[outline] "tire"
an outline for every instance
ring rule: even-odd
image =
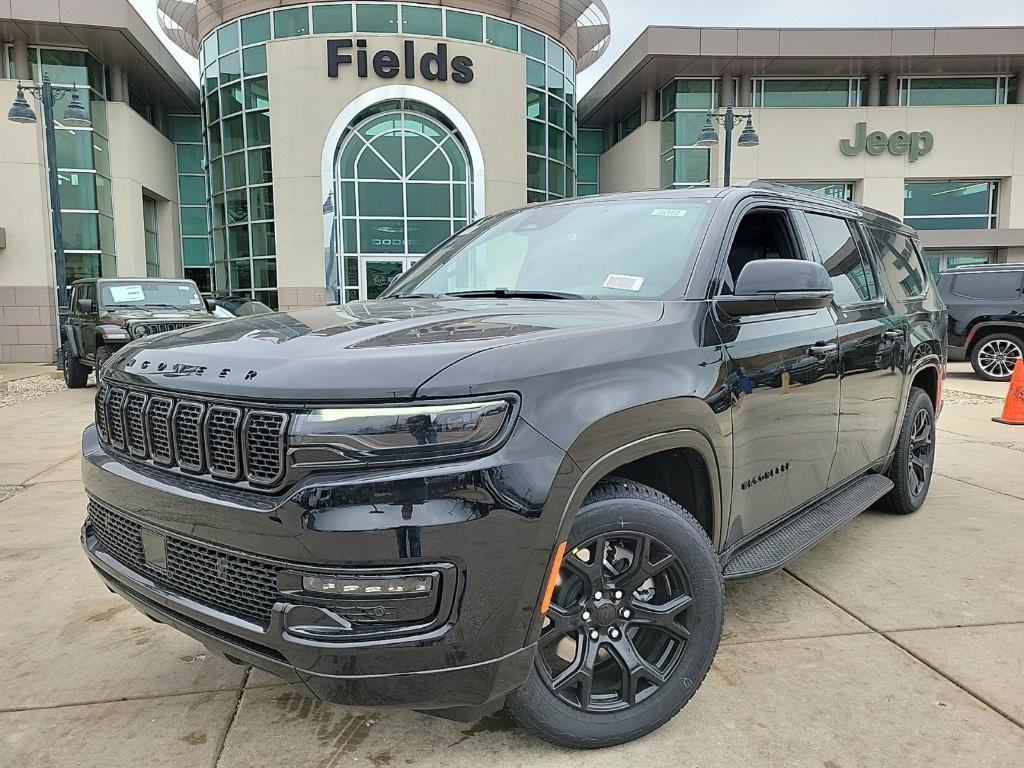
[[[911,391],[891,467],[888,475],[895,487],[883,499],[882,508],[894,514],[909,514],[918,510],[926,499],[931,480],[935,449],[935,420],[932,400],[924,390],[914,387]]]
[[[994,333],[986,336],[977,341],[972,347],[970,361],[975,372],[981,377],[990,381],[1009,381],[1012,375],[1015,361],[1024,356],[1024,342],[1020,337],[1007,333]]]
[[[87,366],[81,363],[71,352],[69,345],[65,342],[62,346],[61,352],[64,364],[63,369],[63,376],[66,386],[70,389],[85,388],[89,374],[91,369]]]
[[[525,684],[507,698],[507,708],[521,726],[559,747],[598,748],[624,743],[646,735],[672,718],[690,699],[703,681],[719,647],[723,620],[724,586],[721,568],[706,532],[690,514],[663,494],[642,484],[621,480],[604,481],[588,495],[571,528],[560,580],[540,636],[535,663]]]
[[[100,369],[104,366],[111,355],[112,351],[107,345],[99,345],[96,350],[95,357],[95,370],[99,373]]]

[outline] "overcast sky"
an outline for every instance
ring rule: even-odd
[[[835,0],[615,0],[605,0],[611,12],[613,33],[610,48],[600,61],[579,76],[578,91],[584,93],[648,25],[769,27],[831,27],[876,26],[913,27],[938,26],[1024,26],[1024,0],[901,0],[893,5],[878,6],[871,2],[841,2]],[[156,0],[130,0],[159,32],[155,9]],[[167,41],[187,71],[198,78],[196,62]]]

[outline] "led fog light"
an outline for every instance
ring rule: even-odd
[[[434,588],[434,577],[429,575],[392,577],[384,576],[348,577],[339,577],[304,575],[302,579],[302,588],[304,592],[326,596],[343,596],[352,598],[363,597],[398,596],[407,594],[412,595],[430,595]]]

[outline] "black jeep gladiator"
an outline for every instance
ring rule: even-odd
[[[109,359],[96,396],[96,423],[83,433],[83,475],[89,498],[82,543],[103,582],[149,616],[187,633],[232,660],[268,670],[324,700],[364,706],[396,705],[468,721],[506,706],[522,725],[557,744],[596,748],[635,739],[667,722],[694,695],[715,657],[723,622],[724,580],[771,572],[876,502],[899,515],[917,511],[929,491],[945,362],[946,314],[923,264],[914,231],[888,215],[775,184],[741,188],[664,191],[572,200],[515,210],[477,221],[432,252],[374,301],[255,316],[136,341]]]
[[[143,278],[143,279],[102,278],[77,280],[71,286],[69,319],[61,330],[61,350],[65,383],[70,388],[81,388],[86,386],[89,373],[102,367],[112,354],[131,340],[216,320],[192,280]]]

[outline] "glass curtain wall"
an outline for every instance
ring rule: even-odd
[[[973,105],[992,105],[1016,103],[1018,83],[1016,77],[1002,76],[983,76],[981,77],[905,77],[899,79],[899,105],[906,106]]]
[[[318,34],[373,33],[414,34],[481,43],[524,53],[527,79],[526,110],[528,144],[527,175],[529,203],[575,195],[576,167],[575,61],[568,51],[554,40],[521,25],[486,15],[423,4],[376,3],[324,3],[294,6],[253,14],[226,24],[205,39],[200,52],[202,109],[208,176],[210,250],[215,290],[254,297],[276,308],[276,253],[270,143],[270,105],[268,96],[266,43],[271,40]]]
[[[144,195],[142,196],[144,241],[146,268],[147,277],[160,277],[159,241],[157,204],[155,200]]]
[[[862,106],[866,104],[866,88],[862,87],[862,81],[858,78],[754,78],[753,83],[753,105],[757,107],[810,108]]]
[[[213,291],[211,269],[206,182],[206,169],[201,118],[197,115],[170,115],[166,121],[166,135],[175,144],[176,164],[179,199],[179,218],[182,260],[185,276],[195,281],[202,292]]]
[[[80,50],[29,47],[32,80],[39,85],[46,74],[54,85],[65,87],[77,86],[79,97],[93,125],[89,128],[65,127],[59,122],[68,99],[60,100],[55,107],[55,131],[59,194],[66,264],[66,280],[68,284],[80,278],[116,275],[116,265],[106,105],[107,81],[105,66],[88,52]]]
[[[598,129],[580,129],[578,133],[577,176],[576,192],[578,196],[582,196],[598,194],[600,190],[600,158],[605,150],[605,131]]]
[[[720,91],[718,79],[710,78],[680,78],[673,81],[658,92],[658,111],[661,121],[661,184],[662,188],[705,186],[710,184],[710,148],[695,146],[705,122],[707,111],[720,107]]]
[[[997,226],[998,183],[994,181],[960,180],[918,181],[905,182],[904,221],[919,230],[954,229],[993,229]]]

